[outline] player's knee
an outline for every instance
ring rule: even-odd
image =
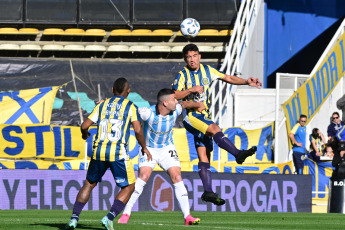
[[[141,174],[140,173],[139,178],[145,182],[147,182],[150,177],[150,175],[146,174]]]
[[[221,132],[221,130],[219,126],[216,124],[214,123],[212,124],[208,127],[206,135],[207,134],[212,136],[219,132]]]
[[[183,181],[182,177],[179,173],[179,175],[175,175],[172,177],[172,181],[174,185],[175,184],[179,182]]]

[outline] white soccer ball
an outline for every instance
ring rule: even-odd
[[[199,22],[195,19],[191,18],[187,18],[183,20],[180,26],[180,30],[183,36],[188,37],[186,38],[196,37],[200,31],[200,26]]]

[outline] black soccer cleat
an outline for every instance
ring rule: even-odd
[[[257,151],[257,147],[255,146],[251,147],[250,149],[246,150],[242,150],[235,156],[236,160],[236,161],[238,164],[242,164],[245,160],[248,157],[253,155]]]
[[[221,206],[219,205],[223,205],[225,204],[225,200],[220,198],[219,198],[217,194],[213,192],[206,192],[206,191],[202,194],[201,199],[202,200],[206,202],[210,202],[216,205]]]

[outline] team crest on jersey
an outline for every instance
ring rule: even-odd
[[[190,82],[188,82],[187,85],[187,87],[192,87],[192,83]]]
[[[209,85],[209,79],[207,78],[203,78],[202,81],[203,85]]]
[[[173,84],[176,85],[177,84],[177,80],[176,78]]]
[[[213,120],[206,115],[204,115],[204,119],[207,120],[211,121]]]

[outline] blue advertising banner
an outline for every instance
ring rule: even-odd
[[[312,175],[248,174],[213,173],[213,189],[227,202],[222,206],[217,206],[210,203],[203,202],[200,198],[203,192],[203,186],[198,174],[194,172],[183,172],[184,183],[188,192],[191,211],[196,211],[265,212],[310,212],[312,204]],[[52,209],[71,210],[78,192],[82,186],[86,176],[86,171],[54,170],[15,170],[0,170],[0,209],[4,210],[11,209]],[[153,172],[141,196],[132,211],[179,211],[178,203],[174,195],[174,189],[169,177],[165,172]],[[115,185],[111,172],[108,170],[102,180],[93,191],[89,201],[83,210],[109,210],[115,196],[119,190]]]

